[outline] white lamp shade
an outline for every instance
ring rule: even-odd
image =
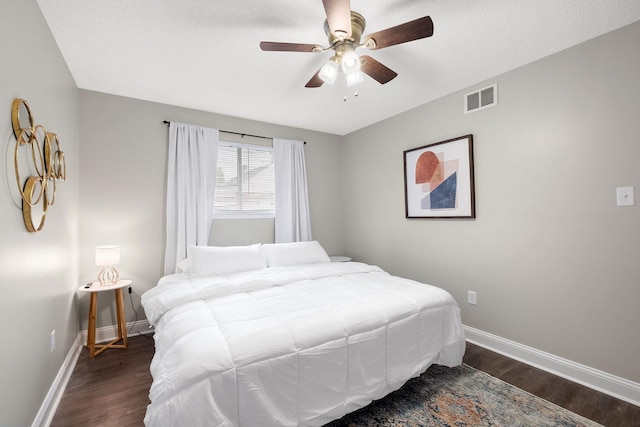
[[[361,64],[360,60],[354,50],[347,50],[342,56],[341,61],[342,69],[345,74],[349,74],[358,72],[360,70]]]
[[[335,82],[338,72],[338,65],[332,57],[328,62],[324,64],[319,73],[318,77],[328,84],[332,84]]]
[[[95,264],[98,266],[111,266],[119,264],[120,260],[120,250],[119,246],[100,246],[95,248]]]

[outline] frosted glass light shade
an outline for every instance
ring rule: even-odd
[[[359,58],[354,50],[347,50],[342,56],[341,61],[342,69],[345,74],[357,73],[360,69],[361,63]]]
[[[336,63],[332,57],[328,62],[324,64],[319,73],[318,77],[324,81],[325,83],[332,84],[335,82],[338,72],[338,66],[337,61]]]
[[[119,264],[120,260],[120,251],[119,246],[98,246],[95,250],[95,264],[98,266],[111,266]]]
[[[363,73],[360,71],[356,71],[355,73],[345,74],[345,80],[346,86],[351,86],[364,80]]]

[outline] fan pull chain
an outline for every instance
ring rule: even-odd
[[[359,94],[358,93],[357,91],[354,91],[354,95],[353,93],[354,98],[357,98]],[[346,102],[348,99],[347,95],[344,95],[343,102]]]

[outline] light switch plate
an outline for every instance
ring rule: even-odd
[[[617,199],[617,206],[635,206],[634,186],[629,187],[619,187],[616,189]]]
[[[477,305],[477,293],[474,291],[468,291],[468,303],[472,305]]]

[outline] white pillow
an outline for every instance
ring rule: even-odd
[[[177,270],[180,272],[186,273],[190,273],[191,269],[191,262],[190,258],[185,258],[177,264]]]
[[[192,275],[220,275],[238,272],[257,270],[268,267],[260,244],[245,246],[217,247],[205,246],[188,246],[188,258],[190,261]]]
[[[269,267],[319,263],[330,262],[328,255],[318,241],[310,241],[308,242],[276,243],[274,244],[263,244],[262,248]]]

